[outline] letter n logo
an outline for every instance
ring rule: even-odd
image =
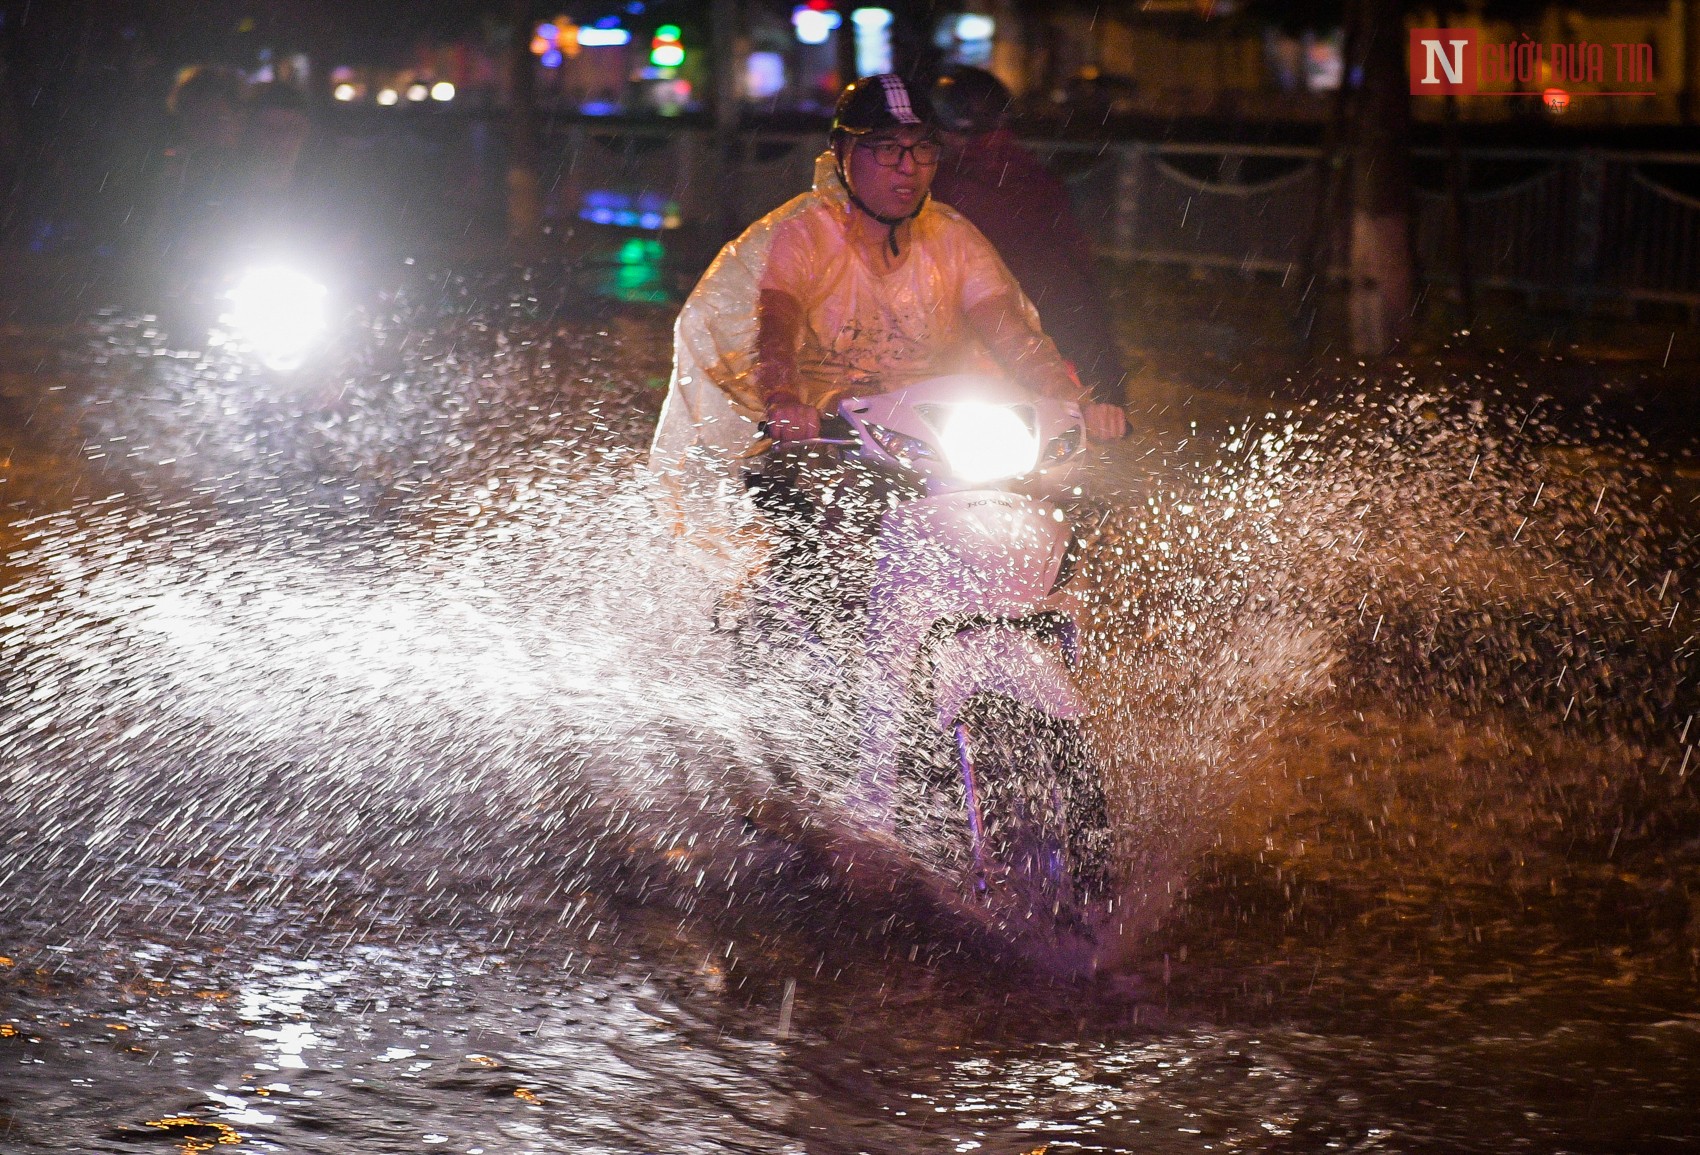
[[[1479,71],[1476,29],[1414,29],[1410,31],[1409,69],[1410,73],[1410,94],[1415,95],[1475,95],[1479,89]]]

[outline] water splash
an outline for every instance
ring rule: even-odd
[[[663,897],[684,909],[776,901],[752,875],[775,867],[747,848],[728,775],[759,779],[776,759],[807,767],[829,749],[805,686],[744,671],[709,625],[714,581],[670,546],[629,474],[658,402],[667,344],[659,323],[550,323],[452,278],[424,299],[398,297],[345,359],[304,386],[255,378],[219,357],[174,355],[142,320],[111,318],[74,370],[96,376],[86,424],[92,454],[124,472],[126,491],[31,523],[0,627],[8,708],[0,727],[12,849],[0,864],[5,913],[45,938],[100,935],[141,913],[188,936],[263,910],[340,911],[357,936],[362,913],[381,910],[426,924],[526,920],[583,928],[600,916],[589,896]],[[1228,430],[1218,460],[1177,464],[1132,501],[1109,506],[1083,579],[1101,588],[1088,665],[1128,872],[1148,924],[1162,916],[1294,712],[1380,694],[1423,712],[1522,708],[1530,725],[1573,727],[1671,765],[1687,749],[1672,722],[1694,708],[1683,670],[1692,541],[1669,524],[1675,495],[1633,447],[1589,445],[1505,408],[1401,384],[1327,411],[1313,405]],[[217,897],[242,894],[240,915]]]

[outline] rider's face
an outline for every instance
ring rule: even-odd
[[[904,217],[915,211],[926,196],[937,170],[937,163],[919,164],[913,153],[905,149],[894,166],[888,167],[879,164],[871,146],[882,140],[895,141],[907,147],[933,138],[928,129],[916,127],[872,134],[846,142],[845,168],[851,186],[862,201],[876,213],[888,217]]]

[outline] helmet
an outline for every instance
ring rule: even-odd
[[[865,77],[853,82],[844,89],[837,102],[832,128],[833,136],[843,133],[858,135],[869,132],[915,126],[931,126],[934,122],[933,109],[925,93],[914,88],[899,75],[888,73]]]
[[[946,72],[936,83],[932,91],[932,100],[941,127],[949,131],[970,134],[987,133],[998,127],[1013,98],[1008,88],[994,75],[986,70],[969,66],[956,66]]]
[[[175,116],[191,113],[214,102],[221,102],[233,108],[240,105],[243,99],[243,82],[237,73],[219,66],[193,65],[180,70],[166,101],[167,112]]]

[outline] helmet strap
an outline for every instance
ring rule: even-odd
[[[930,194],[924,195],[915,209],[904,215],[893,217],[880,214],[867,205],[854,191],[850,184],[841,158],[835,158],[835,172],[850,201],[855,208],[879,223],[888,227],[887,245],[893,257],[901,256],[896,230],[904,223],[918,216],[928,201]]]

